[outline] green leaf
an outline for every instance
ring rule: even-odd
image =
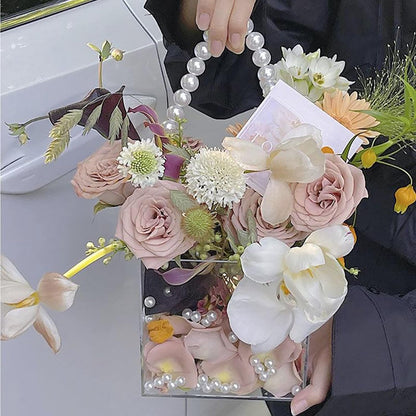
[[[128,116],[126,115],[123,121],[121,129],[121,144],[122,148],[125,147],[127,147],[128,143],[128,136],[130,121]]]
[[[102,47],[101,52],[102,61],[103,60],[107,59],[110,55],[111,51],[111,45],[107,40],[103,43]]]
[[[173,259],[178,267],[181,268],[182,268],[181,261],[181,255],[176,256],[174,259]]]
[[[85,124],[85,126],[82,134],[84,135],[88,134],[93,127],[94,127],[100,116],[102,111],[103,104],[101,104],[94,109],[89,116]]]
[[[165,146],[163,147],[171,153],[181,157],[188,161],[190,160],[191,156],[187,150],[183,148],[174,146],[170,144],[166,143],[163,145]]]
[[[257,230],[256,221],[254,217],[253,213],[250,208],[247,213],[247,222],[249,235],[250,241],[251,243],[255,243],[257,240]]]
[[[356,138],[357,138],[358,134],[356,134],[351,138],[345,147],[340,157],[345,162],[347,162],[348,158],[348,155],[350,151],[352,145]]]
[[[407,81],[403,80],[405,87],[405,97],[407,96],[410,109],[408,115],[406,114],[409,118],[412,117],[416,117],[416,89],[410,85]],[[413,106],[411,106],[411,101],[413,102]],[[412,108],[413,110],[413,116],[412,113]]]
[[[94,212],[94,214],[96,214],[100,211],[106,208],[113,207],[115,207],[115,205],[108,204],[102,201],[98,201],[94,206],[93,210]]]
[[[95,45],[91,43],[87,43],[87,46],[91,48],[93,50],[100,54],[101,54],[101,50]]]
[[[194,208],[198,206],[197,202],[193,200],[190,196],[183,192],[175,190],[171,190],[173,191],[170,191],[170,197],[172,202],[175,206],[177,208],[182,212],[184,213],[188,211],[190,209]]]
[[[113,111],[110,117],[109,124],[109,133],[108,138],[112,143],[115,140],[120,130],[123,123],[123,119],[121,109],[117,106],[116,106]]]
[[[248,231],[242,230],[238,229],[240,230],[237,230],[237,234],[239,242],[239,245],[246,247],[251,244],[251,242],[250,235]]]
[[[45,164],[47,164],[58,158],[59,156],[65,149],[69,144],[70,140],[70,136],[68,131],[63,136],[54,138],[54,140],[49,144],[48,148],[45,153]]]
[[[67,133],[69,137],[69,130],[73,127],[78,124],[82,117],[83,111],[82,109],[71,109],[58,120],[54,125],[49,133],[49,137],[54,138],[60,138],[66,136]]]

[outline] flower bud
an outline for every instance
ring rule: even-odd
[[[377,156],[372,148],[368,148],[370,149],[365,150],[361,156],[361,161],[364,168],[367,169],[373,166],[377,159]]]
[[[17,123],[10,123],[12,124],[5,123],[7,126],[9,130],[9,134],[16,136],[20,136],[19,135],[24,133],[25,132],[25,128],[24,125]]]
[[[413,187],[410,183],[408,186],[400,188],[395,192],[396,204],[395,202],[394,211],[397,213],[401,213],[401,214],[405,213],[405,212],[409,206],[413,204],[416,200],[416,193]]]
[[[104,246],[106,241],[105,238],[101,237],[98,239],[98,245],[99,243],[100,247]]]
[[[111,51],[111,55],[113,59],[117,61],[121,61],[122,60],[124,55],[124,51],[123,51],[119,49],[114,49]]]
[[[22,145],[26,144],[29,139],[29,138],[26,132],[21,133],[18,137],[18,139],[21,145]]]

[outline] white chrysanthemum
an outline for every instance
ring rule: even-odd
[[[131,176],[130,180],[134,186],[146,187],[154,184],[158,178],[163,176],[164,170],[164,161],[161,150],[155,145],[151,139],[146,139],[141,141],[136,141],[133,143],[129,143],[127,147],[123,147],[119,157],[117,159],[119,164],[118,168],[124,177]]]
[[[203,148],[191,159],[187,167],[185,178],[188,192],[200,203],[206,203],[210,209],[215,203],[223,207],[227,206],[231,207],[233,202],[237,202],[242,198],[245,191],[245,184],[244,171],[236,161],[232,158],[228,152],[216,149],[209,149]]]

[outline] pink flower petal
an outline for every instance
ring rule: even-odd
[[[42,307],[40,307],[38,315],[33,325],[36,331],[40,333],[44,338],[53,351],[56,353],[60,350],[61,346],[61,339],[58,332],[56,326],[50,317]]]
[[[263,388],[277,397],[282,397],[286,395],[291,391],[292,387],[296,385],[300,385],[302,381],[298,374],[295,366],[293,362],[291,363],[287,363],[277,369],[276,374],[268,379],[264,384]]]

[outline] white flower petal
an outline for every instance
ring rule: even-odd
[[[18,308],[13,309],[6,313],[2,320],[1,325],[1,340],[7,340],[13,338],[19,335],[29,328],[34,322],[38,314],[39,309],[39,305],[34,305],[34,306]]]
[[[301,247],[292,247],[286,255],[285,258],[285,263],[289,270],[293,273],[297,273],[304,270],[308,269],[312,267],[323,265],[325,262],[324,254],[319,246],[312,244],[305,244]]]
[[[238,338],[247,344],[254,345],[264,351],[271,350],[284,341],[289,331],[292,320],[292,313],[285,305],[278,301],[276,296],[277,284],[262,285],[254,282],[247,278],[243,278],[239,283],[234,291],[227,307],[227,311],[231,328]],[[272,342],[269,346],[268,342],[272,337]],[[266,345],[266,350],[261,348]]]
[[[289,334],[290,337],[294,342],[299,343],[303,341],[307,336],[311,334],[318,329],[330,318],[316,322],[312,322],[306,317],[305,313],[302,309],[298,308],[293,309],[294,318],[294,322]]]
[[[68,279],[57,273],[46,273],[41,279],[38,286],[38,292],[40,301],[50,308],[59,311],[64,311],[71,307],[73,303],[75,294],[79,286]]]
[[[314,268],[311,272],[314,278],[318,279],[320,281],[324,295],[329,298],[336,299],[345,297],[347,291],[347,287],[348,283],[345,277],[345,273],[343,269],[339,263],[335,258],[330,255],[325,255],[325,262],[322,266]]]
[[[275,375],[269,378],[264,384],[264,389],[271,393],[277,397],[283,397],[291,391],[292,387],[296,385],[300,385],[302,381],[298,374],[295,366],[293,362],[289,362],[278,368]]]
[[[1,302],[11,304],[18,303],[25,299],[35,292],[33,288],[30,287],[27,283],[23,283],[12,281],[6,281],[2,279],[0,286]]]
[[[276,175],[272,174],[263,197],[261,205],[261,214],[263,219],[270,224],[274,226],[282,223],[288,219],[293,209],[294,198],[290,186],[285,182],[278,179]]]
[[[28,283],[26,280],[17,269],[14,265],[6,256],[2,255],[1,256],[1,262],[0,277],[2,281],[5,280],[17,282],[24,283],[28,285]]]
[[[306,123],[303,123],[291,129],[282,139],[282,142],[279,148],[287,148],[291,144],[287,141],[296,138],[312,138],[320,149],[322,146],[322,137],[321,130],[314,126]]]
[[[232,137],[225,137],[222,143],[223,146],[239,164],[241,166],[246,170],[259,171],[268,170],[268,162],[269,156],[260,146],[249,141],[236,138]]]
[[[283,259],[289,248],[286,244],[272,237],[265,237],[260,240],[259,243],[254,243],[247,247],[241,257],[241,264],[245,276],[255,282],[259,283],[280,282],[283,269]]]
[[[343,225],[334,225],[329,227],[328,227],[312,232],[305,241],[305,243],[310,243],[318,245],[325,251],[336,258],[342,257],[348,254],[352,249],[354,245],[354,238],[352,233],[348,227]]]
[[[56,354],[61,347],[61,339],[57,330],[56,326],[50,317],[43,308],[40,308],[37,318],[33,325],[37,332],[39,332],[44,338],[48,344],[52,349]]]

